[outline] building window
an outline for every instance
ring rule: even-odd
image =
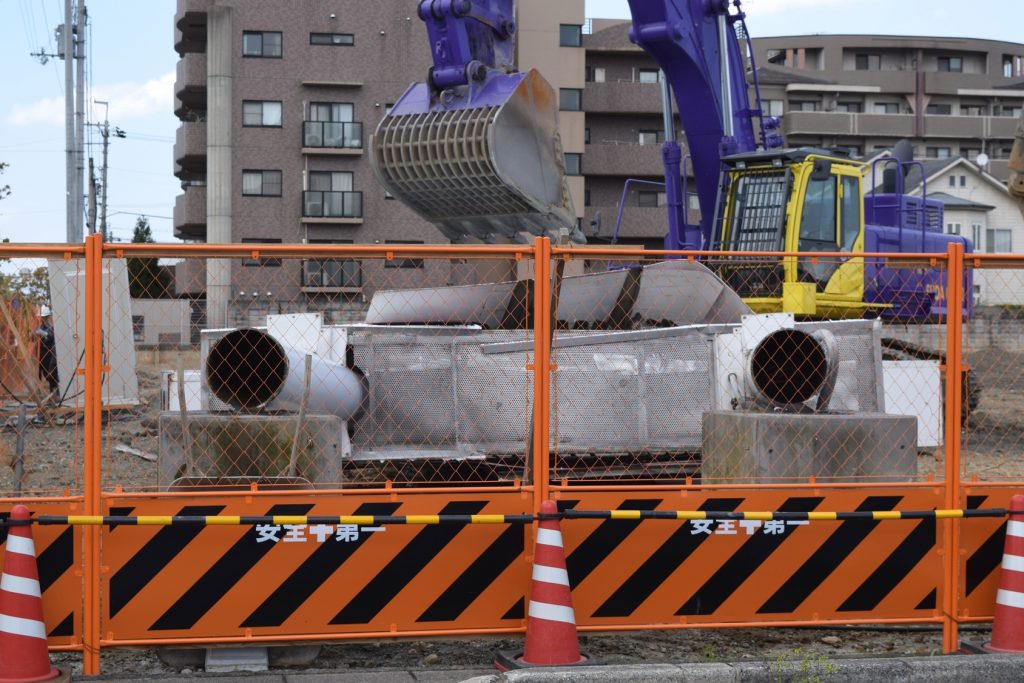
[[[981,239],[982,233],[982,225],[979,223],[972,223],[972,240],[974,251],[982,251]]]
[[[1005,105],[994,105],[993,110],[993,114],[996,116],[1003,116],[1016,118],[1020,116],[1022,110],[1021,106]]]
[[[961,223],[947,223],[947,233],[953,235],[961,235]]]
[[[246,31],[243,34],[243,57],[255,57],[278,58],[282,56],[282,32],[268,32]]]
[[[354,35],[345,33],[310,33],[310,45],[354,46]]]
[[[247,196],[266,196],[279,197],[282,193],[282,172],[278,170],[243,170],[242,177],[242,195]]]
[[[855,70],[880,70],[880,55],[874,54],[861,53],[855,55]]]
[[[949,187],[955,187],[956,185],[956,176],[953,175],[949,176],[948,181]]]
[[[250,127],[282,127],[282,103],[279,101],[243,101],[242,109],[243,111],[243,126]]]
[[[873,112],[876,114],[899,114],[899,103],[893,102],[876,102],[873,107]]]
[[[963,61],[961,57],[947,56],[938,56],[938,71],[943,72],[963,72]]]
[[[145,327],[145,316],[141,315],[131,315],[132,322],[133,336],[134,342],[142,342],[146,339],[144,333]]]
[[[246,267],[280,267],[282,262],[280,258],[258,258],[260,259],[245,258],[241,264]],[[279,244],[283,242],[281,238],[244,238],[240,239],[243,244]]]
[[[771,99],[762,101],[763,109],[764,114],[769,116],[780,117],[784,115],[784,104],[783,100]]]
[[[560,24],[560,46],[567,47],[582,47],[582,25]]]
[[[565,111],[582,111],[582,89],[565,88],[561,88],[559,92],[560,100],[560,110]]]
[[[664,207],[667,203],[665,191],[646,191],[642,190],[638,192],[638,206],[647,208]]]
[[[821,104],[819,101],[791,101],[789,105],[790,111],[799,111],[812,112],[820,110]]]
[[[303,215],[307,217],[342,218],[362,218],[362,192],[353,191],[353,172],[331,172],[315,171],[308,174],[308,190],[303,193]]]
[[[424,268],[424,259],[420,258],[396,258],[385,260],[384,264],[385,268],[421,269]],[[386,240],[385,244],[423,244],[423,241],[413,240]]]
[[[978,104],[971,104],[969,105],[961,105],[960,110],[961,115],[968,116],[981,116],[985,115],[985,106]]]
[[[853,113],[863,113],[863,103],[859,102],[838,102],[836,106],[836,112]]]
[[[926,147],[926,158],[946,159],[951,156],[951,149],[948,147]]]
[[[661,79],[661,73],[659,69],[644,68],[640,68],[638,74],[638,79],[640,83],[651,84],[659,83]]]
[[[353,259],[311,259],[303,262],[302,277],[302,286],[306,288],[325,288],[358,289],[362,287],[361,261]],[[309,244],[351,244],[352,240],[334,240],[310,239]]]
[[[356,149],[363,148],[362,123],[353,121],[354,108],[352,103],[313,102],[309,108],[309,120],[304,123],[303,146],[308,147],[341,148]]]
[[[966,175],[963,175],[959,176],[959,183],[960,187],[966,187]]]
[[[961,147],[960,152],[960,156],[968,159],[973,161],[977,159],[978,156],[981,152],[980,148],[967,148]]]
[[[664,132],[661,130],[639,130],[639,145],[654,145],[664,143]]]
[[[846,149],[848,153],[851,157],[859,157],[862,153],[862,146],[858,144],[848,144],[841,146]]]
[[[584,189],[584,206],[587,207],[591,206],[591,191],[588,189]]]
[[[1014,67],[1012,55],[1002,55],[1002,74],[1003,78],[1013,78],[1013,67]]]
[[[603,67],[597,67],[587,66],[585,69],[585,78],[586,82],[591,82],[604,83],[606,80],[606,69]]]
[[[578,153],[565,153],[564,155],[566,171],[566,174],[572,176],[577,176],[582,175],[582,154]]]
[[[1008,229],[986,229],[987,253],[1012,253],[1012,231]]]
[[[591,128],[587,127],[584,130],[584,143],[586,144],[590,144],[591,140],[590,135],[590,129]]]
[[[926,114],[933,115],[952,115],[952,105],[947,103],[933,103],[926,106]]]
[[[768,63],[782,66],[786,66],[787,56],[787,50],[774,48],[766,50],[766,59]]]

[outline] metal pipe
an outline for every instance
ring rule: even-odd
[[[836,343],[831,334],[823,336],[794,329],[781,329],[768,334],[759,342],[750,355],[747,371],[747,381],[754,395],[771,405],[794,406],[809,400],[818,394],[818,410],[824,410],[832,393],[836,372]]]
[[[303,399],[304,385],[303,369],[307,352],[283,344],[267,332],[254,329],[243,329],[231,332],[215,343],[208,354],[204,369],[207,386],[218,399],[239,410],[267,409],[272,410],[298,410]],[[356,419],[361,411],[368,392],[366,380],[359,371],[312,355],[307,409],[310,413],[333,414],[344,420]]]

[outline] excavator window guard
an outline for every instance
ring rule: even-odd
[[[773,169],[764,170],[748,170],[734,177],[730,191],[731,201],[725,213],[726,229],[722,232],[723,238],[717,249],[739,252],[764,251],[778,251],[783,249],[786,223],[786,208],[792,184],[792,174],[789,168]]]

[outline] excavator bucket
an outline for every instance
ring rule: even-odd
[[[453,242],[499,243],[524,240],[530,235],[557,235],[563,231],[584,242],[576,226],[575,212],[568,188],[557,118],[557,100],[554,90],[535,69],[527,73],[497,74],[480,84],[459,90],[446,90],[435,98],[427,84],[413,84],[380,123],[371,139],[371,161],[377,175],[387,191],[437,227]]]

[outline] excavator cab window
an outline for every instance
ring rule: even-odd
[[[841,176],[841,190],[840,251],[852,251],[855,243],[860,234],[861,226],[861,211],[863,200],[861,196],[860,178],[852,176]]]
[[[804,252],[838,251],[839,247],[837,238],[838,208],[838,178],[831,174],[823,177],[819,174],[813,174],[808,178],[801,215],[798,250]],[[839,265],[835,259],[817,258],[819,259],[801,258],[798,267],[798,277],[800,281],[814,281],[822,290]]]

